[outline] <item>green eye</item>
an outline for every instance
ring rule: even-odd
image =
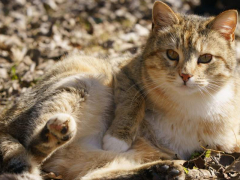
[[[168,49],[166,53],[168,58],[173,61],[178,61],[179,59],[179,54],[175,51],[171,49]]]
[[[206,54],[199,56],[198,61],[198,63],[209,63],[212,59],[212,55],[210,54]]]

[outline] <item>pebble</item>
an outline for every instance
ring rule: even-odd
[[[143,36],[148,36],[149,34],[149,30],[141,25],[140,24],[136,24],[135,27],[134,27],[138,35]]]
[[[4,79],[8,79],[8,76],[7,69],[3,68],[0,68],[0,78]]]

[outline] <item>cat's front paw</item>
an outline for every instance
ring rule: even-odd
[[[103,137],[103,149],[109,151],[119,152],[123,152],[127,151],[130,147],[131,146],[124,141],[112,136],[113,135],[107,134]]]
[[[47,123],[45,127],[43,132],[46,137],[51,141],[51,140],[53,141],[57,140],[60,144],[69,140],[75,135],[76,131],[76,123],[73,117],[67,114],[60,113],[50,118]]]

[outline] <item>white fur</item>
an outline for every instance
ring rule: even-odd
[[[130,147],[127,143],[110,135],[111,134],[106,134],[103,139],[103,149],[105,150],[117,152],[123,152],[127,151]]]
[[[54,89],[65,87],[73,87],[80,90],[84,89],[86,91],[84,96],[88,95],[84,101],[87,101],[87,103],[82,102],[82,108],[85,111],[80,111],[73,115],[77,124],[78,132],[78,138],[80,138],[84,135],[85,140],[93,142],[96,141],[90,138],[102,132],[106,132],[106,122],[109,120],[108,117],[109,108],[112,104],[111,93],[111,89],[105,86],[103,86],[101,82],[107,78],[103,74],[95,73],[97,74],[89,73],[83,73],[70,76],[62,79],[53,86]],[[93,146],[99,146],[99,142],[95,142]],[[95,61],[90,61],[91,64]],[[81,63],[85,63],[82,60]],[[91,137],[89,138],[85,138],[86,137]]]
[[[228,114],[229,111],[233,111],[233,106],[229,103],[234,97],[234,95],[232,83],[229,83],[217,93],[213,96],[205,97],[207,99],[204,99],[200,96],[188,95],[190,96],[181,96],[177,93],[169,92],[172,96],[168,96],[177,104],[177,107],[168,107],[175,109],[165,114],[153,113],[147,113],[145,118],[152,126],[156,134],[157,138],[167,147],[168,147],[174,151],[181,157],[185,159],[189,157],[194,150],[202,150],[201,146],[209,145],[207,146],[212,147],[219,144],[228,143],[227,147],[232,148],[232,146],[236,141],[236,139],[230,137],[234,137],[234,132],[228,130],[235,127],[229,126],[227,113]],[[217,138],[215,135],[214,137],[208,136],[201,128],[201,123],[214,122],[222,122],[223,116],[225,119],[222,128],[227,130],[221,134],[220,132]],[[211,127],[213,130],[214,132],[214,127]],[[231,138],[232,142],[229,141]]]
[[[221,114],[222,116],[226,116],[225,110],[227,110],[222,107],[228,106],[228,108],[232,108],[233,107],[229,106],[229,102],[233,99],[234,95],[233,84],[234,83],[230,82],[218,92],[214,94],[210,95],[206,93],[205,94],[193,93],[188,93],[191,91],[191,87],[175,87],[175,90],[172,90],[172,87],[169,87],[165,86],[165,92],[170,99],[174,102],[179,105],[179,107],[178,111],[181,112],[185,112],[185,114],[187,114],[189,118],[195,118],[193,119],[200,118],[210,120],[214,120],[214,118],[209,118],[211,114],[211,116],[217,114]]]

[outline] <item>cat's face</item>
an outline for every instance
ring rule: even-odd
[[[146,70],[145,74],[152,83],[166,90],[173,90],[183,95],[185,94],[202,93],[202,94],[218,92],[232,77],[236,66],[236,60],[234,52],[234,32],[237,20],[237,15],[236,11],[226,11],[215,18],[206,18],[190,15],[182,15],[176,14],[167,6],[160,2],[154,4],[153,15],[153,20],[154,24],[153,31],[148,41],[148,45],[145,51],[145,62]]]

